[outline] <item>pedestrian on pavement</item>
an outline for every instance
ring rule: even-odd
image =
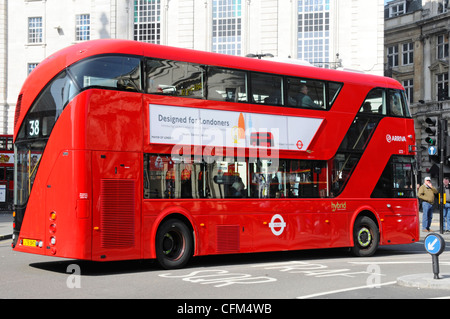
[[[430,232],[430,228],[432,219],[433,209],[435,199],[435,195],[439,192],[432,185],[430,177],[425,177],[424,184],[420,186],[418,194],[419,197],[422,201],[423,214],[422,221],[422,225],[423,231]]]
[[[443,212],[443,218],[444,232],[450,232],[450,183],[449,185],[450,179],[446,176],[443,180],[444,189],[445,193],[445,197]]]

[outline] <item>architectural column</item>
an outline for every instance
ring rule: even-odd
[[[7,134],[12,132],[12,126],[10,129],[8,126],[9,110],[9,106],[7,102],[7,45],[8,41],[7,36],[7,0],[0,0],[0,30],[4,30],[0,34],[0,120],[0,134]]]
[[[448,80],[449,78],[448,86],[449,88],[447,93],[447,97],[450,98],[450,65],[450,56],[446,56],[448,71]],[[447,41],[448,41],[447,45],[449,46],[449,51],[450,49],[450,29],[448,32],[448,37]],[[448,101],[447,99],[447,107],[449,107],[450,103],[449,99]],[[450,5],[450,2],[449,3]]]
[[[432,96],[432,89],[431,84],[432,86],[431,75],[430,67],[431,65],[431,41],[430,37],[425,37],[423,40],[424,43],[423,48],[423,55],[424,59],[423,68],[423,79],[424,77],[423,85],[424,101],[431,101],[432,99],[431,94]]]

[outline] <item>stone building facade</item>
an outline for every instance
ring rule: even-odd
[[[417,157],[421,179],[430,174],[437,179],[437,167],[439,163],[428,156],[428,145],[425,140],[428,135],[425,131],[426,126],[425,119],[429,117],[436,117],[446,119],[450,119],[449,67],[450,8],[448,0],[395,0],[387,3],[385,7],[385,75],[397,79],[406,89],[415,123],[417,143]],[[444,174],[450,176],[450,169],[444,165]]]

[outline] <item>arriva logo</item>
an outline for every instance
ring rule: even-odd
[[[386,139],[388,143],[395,142],[406,142],[406,137],[404,136],[392,136],[389,134],[387,134],[386,137]]]
[[[332,213],[333,212],[342,210],[346,210],[346,204],[348,203],[344,202],[340,203],[339,202],[335,203],[331,202]]]

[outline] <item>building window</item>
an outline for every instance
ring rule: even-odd
[[[414,43],[412,42],[404,44],[403,45],[403,65],[406,65],[413,64],[414,56]]]
[[[406,93],[409,103],[413,103],[413,93],[414,83],[413,79],[403,80],[403,85],[405,89]]]
[[[444,13],[448,12],[448,10],[449,0],[440,0],[438,4],[438,11],[439,15],[440,13]]]
[[[298,54],[297,58],[303,60],[307,61],[319,67],[329,67],[330,57],[330,38],[330,0],[298,0]]]
[[[399,55],[398,51],[398,47],[399,46],[396,45],[388,47],[388,55],[387,53],[388,61],[388,66],[391,67],[397,67],[399,64],[399,59],[398,55]]]
[[[37,68],[38,63],[28,63],[27,72],[28,75],[33,71],[36,66]]]
[[[437,36],[437,58],[439,59],[443,59],[448,58],[449,54],[449,39],[447,34],[443,35],[441,35]]]
[[[149,43],[160,44],[161,32],[161,0],[134,0],[134,40],[145,42]]]
[[[242,26],[242,7],[241,0],[214,0],[212,10],[213,10],[212,25],[212,52],[241,56],[242,40],[241,34]]]
[[[81,15],[76,15],[76,29],[75,27],[76,32],[75,37],[75,41],[85,41],[90,40],[90,15],[88,14],[79,14]]]
[[[445,73],[441,74],[437,74],[436,76],[437,92],[437,96],[439,101],[446,100],[448,99],[448,82],[449,76],[448,78],[448,73]]]
[[[31,17],[29,18],[28,19],[28,43],[31,44],[38,43],[42,43],[43,41],[43,26],[42,17]]]
[[[390,5],[389,6],[389,18],[398,16],[406,13],[406,5],[405,1],[403,1]]]

